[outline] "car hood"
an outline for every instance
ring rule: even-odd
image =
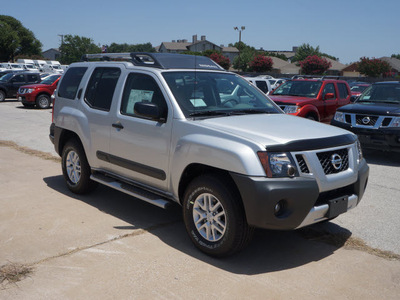
[[[270,97],[275,103],[280,104],[280,103],[285,104],[305,104],[306,102],[310,102],[315,101],[315,98],[304,97],[298,96],[285,96],[273,95],[269,95],[269,99]]]
[[[400,115],[400,104],[378,103],[370,102],[356,103],[358,102],[355,103],[346,105],[340,108],[339,107],[339,111],[351,113],[376,114],[383,115]]]
[[[349,134],[349,132],[340,128],[324,124],[299,117],[283,114],[263,114],[259,115],[251,115],[235,116],[207,119],[200,121],[202,125],[214,130],[240,138],[250,140],[264,147],[276,145],[283,145],[294,141],[318,139],[327,138],[336,136]]]
[[[50,87],[50,85],[42,84],[29,84],[31,85],[26,85],[20,87],[22,88],[37,88]]]

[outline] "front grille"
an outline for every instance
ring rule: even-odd
[[[318,158],[320,162],[325,174],[328,175],[338,173],[348,169],[349,165],[348,156],[348,149],[346,149],[348,148],[331,151],[317,153]]]
[[[345,118],[346,123],[351,123],[351,115],[347,114],[346,113]]]
[[[378,118],[377,116],[359,115],[357,113],[356,118],[356,124],[359,125],[370,126],[374,126]]]
[[[330,200],[341,197],[348,196],[355,194],[355,184],[337,189],[332,190],[320,193],[320,194],[314,206],[318,206],[320,205],[327,204],[329,200]]]
[[[390,117],[385,117],[383,121],[382,120],[382,125],[380,126],[385,127],[389,126],[389,125],[392,120],[392,118]]]
[[[307,174],[311,172],[309,170],[307,164],[303,156],[304,155],[298,154],[297,153],[296,158],[300,168],[300,170],[302,173],[306,173]]]

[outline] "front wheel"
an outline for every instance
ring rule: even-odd
[[[46,109],[50,107],[50,97],[48,95],[42,94],[41,96],[40,94],[36,100],[36,106],[41,109]]]
[[[95,182],[90,179],[91,171],[89,164],[88,164],[84,150],[80,143],[75,139],[70,139],[66,144],[63,150],[62,155],[62,169],[64,178],[66,182],[68,189],[77,194],[82,194],[87,193],[91,191],[97,186],[97,182]]]
[[[231,255],[239,251],[245,247],[251,239],[253,228],[248,225],[246,219],[241,199],[231,181],[214,175],[203,175],[193,180],[189,185],[185,193],[183,207],[183,214],[186,229],[192,241],[196,247],[205,253],[211,256],[219,257]]]
[[[5,100],[6,96],[5,92],[1,90],[0,91],[0,102],[3,102]]]

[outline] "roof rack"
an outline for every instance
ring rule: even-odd
[[[312,75],[295,75],[291,78],[292,80],[297,79],[312,79],[319,80],[324,81],[322,80],[332,79],[339,80],[341,79],[340,76],[329,75],[325,75],[321,77],[316,77]]]
[[[160,53],[133,52],[131,53],[108,53],[88,54],[82,55],[82,61],[88,61],[91,59],[99,59],[103,61],[119,60],[128,61],[136,66],[149,67],[164,69],[194,69],[217,70],[224,70],[224,69],[208,57],[202,56],[186,55],[182,54]]]

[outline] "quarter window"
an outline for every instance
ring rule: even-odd
[[[66,73],[64,75],[60,86],[58,90],[58,96],[64,98],[71,99],[75,99],[78,88],[83,77],[87,69],[86,67],[73,67],[68,69]]]
[[[121,71],[119,68],[111,68],[101,67],[95,69],[90,79],[85,95],[85,101],[93,108],[109,111],[110,109],[112,100],[116,85],[120,75]]]

